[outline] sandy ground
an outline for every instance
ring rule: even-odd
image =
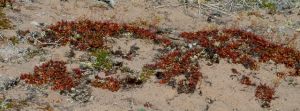
[[[74,111],[149,111],[155,110],[162,111],[261,111],[265,110],[280,111],[300,111],[300,85],[290,85],[290,79],[296,84],[300,82],[300,77],[293,77],[280,81],[280,85],[276,89],[276,99],[273,100],[270,108],[261,108],[260,104],[254,95],[255,87],[243,85],[239,83],[238,78],[231,77],[232,73],[231,69],[235,68],[243,75],[248,75],[256,84],[263,83],[273,85],[277,78],[274,73],[287,70],[282,65],[260,64],[260,70],[254,71],[246,69],[241,65],[228,64],[224,59],[218,64],[208,65],[206,60],[199,61],[204,78],[195,93],[191,94],[178,94],[176,90],[169,86],[157,83],[157,80],[153,77],[145,84],[140,87],[126,89],[122,89],[117,92],[112,92],[102,89],[92,88],[92,97],[90,102],[86,103],[80,103],[74,102],[67,97],[61,95],[57,92],[46,89],[44,91],[48,93],[48,96],[36,95],[38,98],[27,107],[20,110],[46,110],[48,109],[44,107],[51,106],[49,110]],[[196,31],[200,29],[205,29],[234,27],[252,31],[258,34],[266,36],[268,40],[279,43],[287,44],[289,40],[293,40],[292,47],[300,49],[300,34],[293,29],[287,27],[287,21],[297,21],[300,17],[297,13],[288,15],[281,14],[269,15],[262,10],[235,12],[228,15],[223,15],[212,22],[207,22],[207,15],[200,13],[198,8],[188,8],[186,9],[175,0],[162,0],[162,5],[157,4],[154,0],[118,0],[117,4],[112,8],[108,7],[104,4],[93,0],[70,0],[67,2],[62,2],[58,0],[33,0],[34,2],[27,0],[20,0],[13,6],[18,10],[4,9],[7,16],[13,23],[15,27],[13,30],[1,30],[0,32],[6,37],[16,36],[15,30],[23,30],[38,31],[41,29],[34,23],[43,23],[47,25],[53,24],[61,20],[70,20],[87,19],[105,21],[111,21],[119,23],[128,23],[150,25],[171,30],[168,36],[173,37],[184,31]],[[68,46],[58,48],[44,48],[46,54],[43,56],[37,56],[25,62],[18,63],[16,62],[0,63],[0,77],[17,77],[23,72],[31,72],[34,66],[41,63],[42,59],[50,60],[51,59],[68,61],[64,54],[70,50]],[[142,65],[152,63],[156,53],[156,49],[162,47],[145,40],[125,38],[115,40],[116,44],[111,46],[115,49],[119,47],[125,51],[131,46],[135,44],[140,48],[139,55],[133,58],[133,61],[124,61],[125,65],[140,73]],[[27,90],[25,86],[18,86],[2,93],[8,97],[17,99],[24,98]],[[32,47],[25,44],[16,45],[17,48]],[[84,55],[84,52],[76,51],[76,56]],[[0,47],[4,48],[9,44],[1,42]],[[151,104],[151,107],[144,107],[147,103]],[[75,68],[76,64],[70,64],[70,66]],[[249,12],[257,13],[249,16]],[[5,53],[0,51],[1,55]]]

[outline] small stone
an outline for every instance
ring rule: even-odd
[[[0,77],[0,91],[3,91],[8,90],[16,86],[19,82],[20,81],[19,78],[12,78]]]
[[[97,0],[99,1],[106,2],[104,3],[108,4],[108,6],[112,7],[110,8],[114,8],[114,7],[116,3],[116,1],[114,0]]]
[[[193,44],[188,44],[188,46],[190,49],[193,48]]]
[[[35,21],[32,21],[31,24],[35,26],[39,26],[41,24]]]
[[[159,71],[155,73],[156,78],[158,79],[162,79],[164,75],[162,74],[164,73]]]
[[[101,78],[105,78],[105,74],[106,76],[105,72],[100,72],[96,75]]]

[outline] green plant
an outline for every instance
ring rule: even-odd
[[[271,2],[268,0],[262,0],[261,3],[261,7],[264,8],[269,9],[271,12],[275,12],[277,8],[276,4],[272,2]]]
[[[13,104],[10,102],[5,102],[4,100],[0,100],[0,111],[3,111],[8,110],[12,108],[13,108]]]
[[[96,60],[93,64],[94,67],[98,69],[101,69],[105,71],[110,71],[108,70],[112,69],[113,65],[113,63],[110,58],[109,59],[110,54],[107,50],[101,49],[99,50],[97,50],[91,54],[96,57]]]
[[[155,71],[152,69],[151,69],[144,67],[142,70],[141,74],[139,78],[141,81],[145,82],[149,79],[150,79],[151,76],[154,75]]]
[[[15,36],[11,37],[13,38],[9,38],[9,39],[13,45],[15,45],[19,44],[19,38],[18,38]]]
[[[143,108],[139,108],[138,111],[147,111]]]

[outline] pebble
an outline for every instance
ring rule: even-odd
[[[12,88],[18,84],[20,80],[19,78],[12,78],[4,77],[0,77],[0,91],[3,91],[8,90]]]

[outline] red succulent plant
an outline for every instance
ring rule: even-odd
[[[77,69],[75,70],[74,70],[76,74],[76,78],[73,77],[70,72],[67,72],[67,69],[65,65],[66,63],[62,61],[55,61],[51,60],[47,62],[42,64],[41,66],[35,66],[33,74],[29,73],[23,73],[20,78],[29,84],[41,85],[46,84],[51,85],[53,90],[69,90],[77,85],[76,80],[76,79],[80,78],[81,72],[80,73]]]
[[[77,49],[82,50],[86,50],[96,48],[103,48],[105,44],[105,42],[104,38],[108,36],[113,37],[113,36],[117,36],[125,32],[133,33],[136,37],[138,37],[153,40],[157,42],[163,43],[165,45],[169,45],[172,43],[169,39],[165,38],[160,35],[156,34],[156,32],[152,31],[151,30],[125,24],[120,24],[109,22],[105,22],[86,20],[81,20],[79,21],[61,21],[49,26],[47,30],[45,30],[47,33],[47,37],[39,39],[41,40],[39,41],[46,42],[57,42],[62,45],[65,45],[69,43]]]

